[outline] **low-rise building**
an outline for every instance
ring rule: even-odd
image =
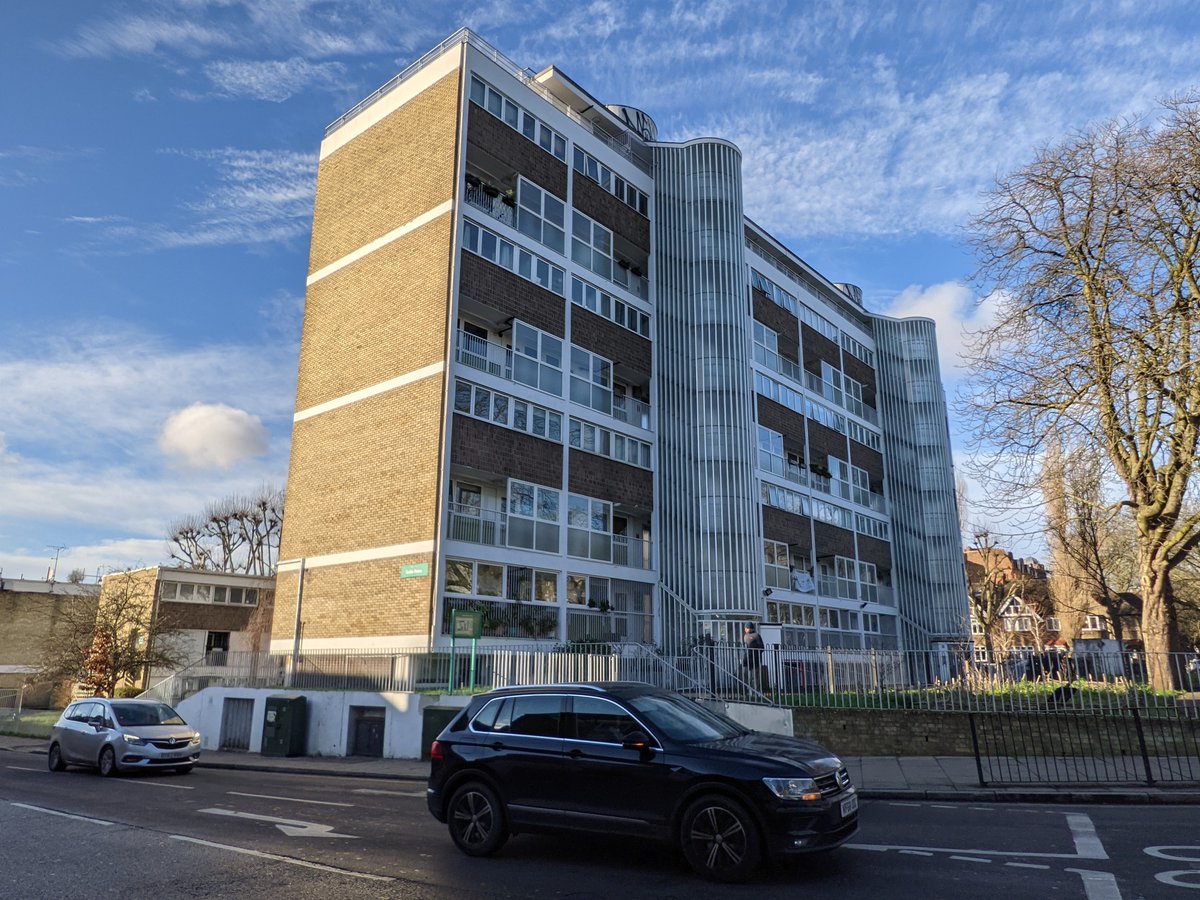
[[[72,688],[68,682],[58,683],[39,679],[38,674],[43,665],[47,646],[56,635],[60,635],[72,620],[94,618],[101,585],[58,581],[0,578],[0,693],[23,690],[23,706],[52,708],[64,704]]]

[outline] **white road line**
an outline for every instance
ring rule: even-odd
[[[935,854],[927,851],[907,850],[902,850],[898,852],[902,853],[900,854],[914,855],[926,857],[931,857]]]
[[[984,858],[956,855],[951,855],[949,858],[954,860],[967,861],[982,863],[990,863],[994,860]]]
[[[990,812],[994,809],[987,807],[969,807],[970,810],[977,811],[986,811]]]
[[[35,768],[15,766],[6,766],[6,768],[16,770],[31,772],[41,773],[47,770],[40,768]]]
[[[1122,900],[1122,895],[1113,873],[1079,869],[1068,868],[1064,871],[1077,873],[1082,877],[1085,894],[1088,900]]]
[[[228,845],[180,835],[169,835],[172,839],[257,857],[362,879],[389,882],[395,878],[348,870],[307,861],[245,848]]]
[[[421,791],[405,792],[376,789],[371,789],[361,788],[359,789],[353,789],[352,793],[368,795],[379,795],[409,797],[422,797],[426,796],[426,791]]]
[[[354,804],[306,799],[251,793],[228,791],[227,794],[238,796],[255,798],[279,800],[283,801],[304,803],[320,805],[343,807],[353,807]]]
[[[1053,859],[1074,860],[1099,858],[1108,859],[1107,854],[1100,858],[1077,853],[1053,853],[1018,851],[1009,851],[989,850],[973,848],[949,848],[895,845],[849,844],[842,845],[849,849],[877,851],[904,850],[926,850],[935,853],[958,854],[969,854],[994,857],[999,856],[1045,859]]]
[[[932,808],[943,809],[956,809],[959,808],[953,805],[943,804],[931,804]]]
[[[1105,860],[1109,858],[1097,834],[1094,824],[1087,814],[1067,814],[1066,819],[1076,846],[1077,854],[1080,858]]]
[[[176,789],[195,790],[194,786],[174,784],[153,780],[132,778],[127,780],[127,783]]]
[[[88,822],[95,824],[108,826],[117,824],[113,822],[84,816],[66,813],[55,810],[40,807],[11,801],[11,805],[21,808],[70,819]]]
[[[920,807],[921,803],[909,802],[891,801],[887,804],[889,805],[901,807]]]
[[[1027,868],[1030,869],[1046,870],[1051,868],[1050,866],[1043,864],[1036,864],[1013,862],[1006,862],[1004,865],[1011,867]]]

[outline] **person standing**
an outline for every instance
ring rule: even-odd
[[[753,624],[748,624],[744,626],[743,641],[745,653],[742,666],[747,672],[746,680],[752,685],[761,690],[762,686],[762,660],[764,645],[761,635],[757,632]]]

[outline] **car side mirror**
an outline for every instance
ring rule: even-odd
[[[622,745],[624,749],[646,752],[652,749],[650,738],[644,733],[640,731],[633,731],[626,734],[623,739]]]

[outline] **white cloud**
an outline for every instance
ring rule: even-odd
[[[924,317],[932,319],[936,322],[940,366],[943,379],[952,380],[964,374],[965,365],[962,354],[967,333],[987,327],[994,319],[998,297],[991,295],[981,300],[966,286],[957,282],[947,282],[926,287],[908,286],[880,311],[886,315],[898,318],[911,317]]]
[[[253,61],[219,61],[206,64],[203,71],[221,95],[231,97],[244,97],[275,102],[282,102],[310,86],[336,89],[345,77],[346,67],[340,63],[312,63],[298,57],[285,60]]]
[[[268,434],[259,418],[239,409],[220,404],[203,404],[197,403],[172,414],[165,423],[157,443],[163,452],[181,461],[188,467],[197,469],[218,468],[227,471],[244,459],[265,454],[268,448]]]

